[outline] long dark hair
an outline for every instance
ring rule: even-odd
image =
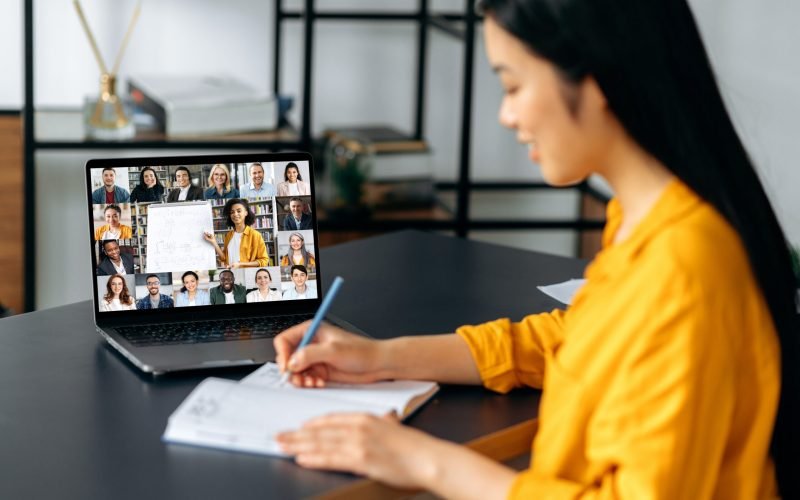
[[[298,166],[294,162],[290,162],[285,166],[284,173],[284,181],[288,181],[288,177],[287,173],[290,168],[292,168],[296,170],[298,175],[297,176],[297,181],[301,181],[303,180]]]
[[[193,271],[187,271],[182,275],[181,279],[181,283],[182,283],[186,276],[193,276],[197,283],[199,288],[199,278],[197,274]],[[186,293],[187,289],[185,285],[183,285],[180,290],[181,293]]]
[[[781,345],[781,395],[771,445],[780,491],[784,498],[800,497],[800,481],[792,466],[798,447],[796,426],[800,424],[800,347],[795,284],[786,240],[751,161],[727,113],[691,10],[684,0],[660,1],[624,0],[481,0],[478,7],[507,31],[522,41],[533,53],[550,61],[559,69],[566,84],[577,84],[590,75],[597,81],[613,113],[634,140],[725,217],[741,238],[758,283],[768,305]]]
[[[139,183],[131,194],[133,201],[137,202],[152,201],[159,201],[164,191],[164,187],[161,183],[156,172],[152,167],[147,166],[142,168],[139,174]],[[151,188],[146,185],[144,179],[144,175],[147,171],[151,172],[155,178],[156,184]]]

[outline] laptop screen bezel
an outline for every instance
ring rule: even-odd
[[[112,326],[124,324],[137,324],[166,323],[176,321],[243,318],[265,315],[292,314],[310,313],[316,310],[321,302],[323,278],[319,256],[318,209],[316,205],[316,183],[314,177],[313,157],[307,152],[282,152],[280,153],[260,153],[142,157],[89,159],[85,165],[85,177],[88,233],[90,256],[92,267],[92,298],[95,323],[104,326]],[[95,272],[99,264],[95,250],[96,242],[94,238],[91,169],[155,166],[168,166],[223,163],[284,162],[290,161],[307,161],[309,166],[309,180],[312,205],[312,228],[317,256],[315,260],[317,299],[290,300],[284,301],[184,307],[177,307],[166,309],[159,309],[104,312],[99,312],[98,285]]]

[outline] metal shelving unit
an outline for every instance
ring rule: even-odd
[[[412,11],[395,13],[354,11],[318,12],[314,0],[304,0],[303,12],[286,10],[283,0],[274,0],[274,30],[273,89],[276,95],[281,93],[280,82],[281,51],[283,22],[302,21],[304,34],[302,108],[299,130],[292,135],[277,140],[208,138],[203,140],[178,140],[166,138],[142,138],[122,142],[37,140],[35,134],[34,79],[34,49],[33,0],[24,0],[24,42],[25,82],[23,118],[24,123],[25,201],[25,309],[32,310],[35,302],[36,267],[34,258],[36,246],[35,223],[35,154],[37,150],[118,149],[193,149],[312,150],[312,101],[314,24],[320,21],[351,21],[363,22],[402,21],[417,24],[417,70],[415,86],[415,108],[412,139],[424,140],[424,101],[429,28],[460,40],[463,44],[462,108],[458,178],[454,183],[437,183],[437,190],[456,191],[455,215],[450,219],[401,219],[362,221],[344,221],[322,220],[319,227],[323,230],[344,230],[385,231],[412,227],[424,229],[451,230],[461,237],[466,237],[471,230],[498,229],[559,229],[590,230],[602,227],[602,221],[586,220],[535,220],[519,221],[497,220],[471,220],[469,216],[470,192],[483,189],[506,190],[551,188],[543,184],[478,183],[472,181],[470,175],[471,132],[475,38],[475,27],[481,20],[475,13],[473,0],[465,0],[463,12],[430,13],[428,0],[417,0],[417,7]],[[590,192],[586,186],[577,186],[584,193]]]

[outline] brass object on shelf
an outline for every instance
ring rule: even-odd
[[[141,2],[137,3],[112,68],[110,72],[105,64],[94,36],[85,17],[79,0],[72,0],[80,21],[88,39],[101,73],[100,80],[100,92],[96,101],[89,100],[86,105],[91,111],[87,110],[87,135],[100,139],[115,139],[130,138],[135,134],[135,130],[125,111],[122,101],[116,92],[116,79],[121,61],[131,35],[138,19],[141,8]]]

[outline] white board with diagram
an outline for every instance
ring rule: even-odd
[[[186,269],[205,270],[216,268],[216,256],[214,248],[203,237],[203,231],[213,232],[212,208],[208,202],[184,202],[149,205],[147,227],[146,268],[147,273],[181,271]]]

